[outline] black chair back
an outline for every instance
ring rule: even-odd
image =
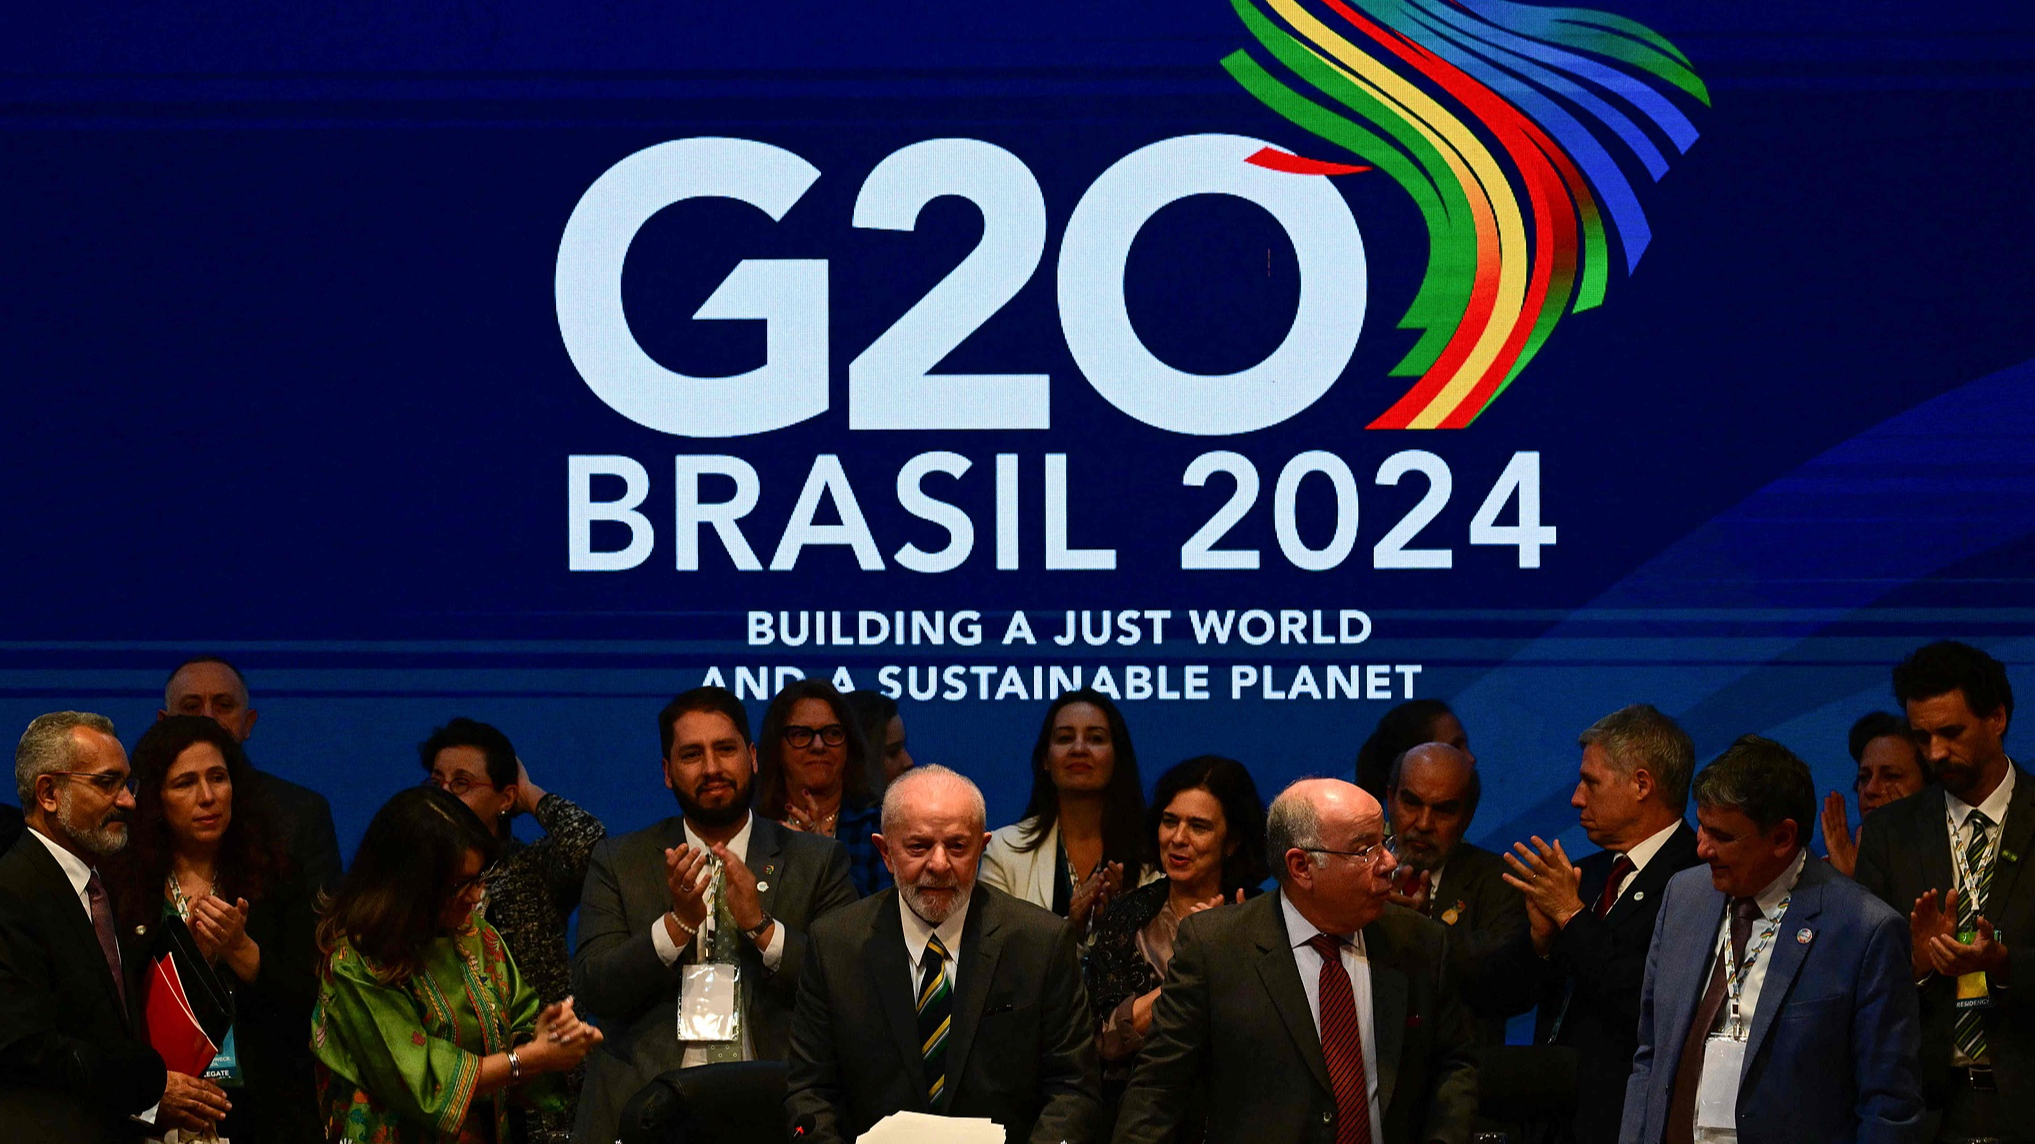
[[[785,1107],[787,1065],[775,1060],[706,1065],[668,1071],[644,1087],[624,1107],[617,1133],[620,1144],[774,1144],[787,1138]]]

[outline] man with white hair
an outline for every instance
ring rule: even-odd
[[[803,978],[792,1023],[787,1116],[819,1144],[848,1144],[892,1112],[909,1111],[994,1120],[1010,1144],[1097,1141],[1106,1130],[1092,1032],[1072,931],[1056,915],[976,882],[977,869],[987,838],[983,796],[970,780],[942,766],[919,766],[902,774],[886,791],[877,845],[896,883],[893,888],[815,921],[810,931]]]
[[[28,1144],[105,1144],[138,1138],[146,1124],[197,1132],[214,1127],[231,1108],[223,1091],[208,1081],[170,1071],[142,1034],[140,950],[123,954],[97,864],[125,848],[134,802],[130,767],[110,721],[99,715],[67,711],[42,715],[30,723],[16,750],[15,780],[26,814],[27,831],[0,860],[0,1119],[7,1141]]]
[[[1384,844],[1383,809],[1371,795],[1346,781],[1310,778],[1289,786],[1267,810],[1267,853],[1280,888],[1242,904],[1203,911],[1182,921],[1148,1036],[1113,1133],[1116,1144],[1163,1144],[1195,1130],[1189,1119],[1204,1118],[1208,1144],[1465,1144],[1476,1105],[1476,1077],[1467,1012],[1443,980],[1449,936],[1442,926],[1388,900],[1396,860]]]

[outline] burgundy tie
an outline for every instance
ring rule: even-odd
[[[1614,860],[1607,880],[1596,907],[1595,914],[1598,918],[1603,918],[1609,913],[1619,896],[1619,889],[1625,877],[1637,868],[1627,855],[1621,853]]]
[[[87,881],[86,890],[93,926],[107,966],[113,977],[125,1012],[126,996],[119,949],[106,893],[98,873],[94,870]]]
[[[1320,1036],[1337,1110],[1334,1144],[1370,1144],[1373,1140],[1366,1069],[1356,1006],[1351,982],[1341,960],[1341,940],[1320,932],[1307,942],[1323,959],[1318,988]]]
[[[1708,1036],[1714,1027],[1728,992],[1727,976],[1729,969],[1724,956],[1715,956],[1713,971],[1684,1041],[1671,1095],[1668,1124],[1665,1139],[1666,1144],[1692,1144],[1697,1099]],[[1737,961],[1742,963],[1754,921],[1762,915],[1756,900],[1738,897],[1730,903],[1730,937]]]

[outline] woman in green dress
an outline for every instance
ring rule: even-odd
[[[498,854],[500,842],[459,799],[433,787],[398,792],[373,818],[350,869],[319,925],[319,944],[325,959],[312,1028],[325,1139],[366,1144],[519,1144],[521,1108],[555,1107],[561,1098],[558,1080],[601,1041],[601,1032],[577,1019],[570,998],[541,1010],[537,995],[521,978],[501,938],[481,915],[486,869]]]

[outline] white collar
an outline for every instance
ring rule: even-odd
[[[1763,914],[1770,919],[1778,917],[1777,912],[1782,902],[1789,897],[1796,886],[1806,863],[1808,853],[1805,847],[1797,852],[1796,856],[1782,872],[1753,898]]]
[[[1290,945],[1295,950],[1307,945],[1317,933],[1325,932],[1304,917],[1281,887],[1276,893],[1281,906]],[[1332,936],[1340,937],[1352,945],[1360,956],[1364,953],[1363,936],[1360,930],[1353,934]]]
[[[56,860],[72,885],[76,893],[82,897],[87,894],[87,885],[95,870],[72,852],[60,845],[42,832],[40,828],[31,825],[28,832],[44,845]]]
[[[1644,869],[1650,861],[1664,846],[1671,835],[1684,823],[1678,819],[1667,827],[1630,848],[1625,854],[1632,864],[1635,873]]]
[[[750,838],[755,816],[751,813],[745,816],[742,827],[726,844],[727,850],[743,862],[747,863]],[[684,838],[689,845],[699,849],[708,849],[707,845],[701,837],[695,833],[689,821],[682,819]]]
[[[2001,826],[2005,821],[2015,782],[2015,767],[2010,759],[2005,776],[1989,795],[1975,808],[1945,789],[1947,810],[1961,831],[1971,811],[1975,809],[1984,812],[1995,828]]]
[[[913,966],[922,965],[926,948],[932,935],[937,933],[950,958],[957,960],[961,951],[961,940],[972,899],[973,885],[968,894],[961,897],[956,908],[944,922],[935,927],[914,913],[905,902],[902,893],[898,894],[898,907],[902,923],[904,940]]]

